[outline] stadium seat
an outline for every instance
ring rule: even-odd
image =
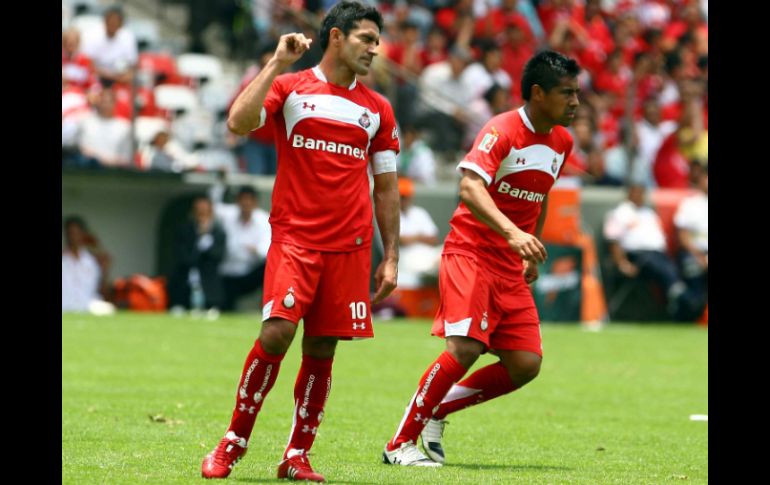
[[[226,112],[234,92],[237,90],[237,84],[229,84],[223,79],[212,83],[208,83],[200,88],[199,92],[199,98],[202,106],[213,113]]]
[[[139,51],[151,50],[155,48],[159,45],[161,39],[158,26],[154,20],[148,19],[129,19],[126,24],[126,26],[134,35],[136,39]]]
[[[73,15],[92,14],[98,14],[102,8],[100,4],[99,0],[62,0],[62,7],[70,10]]]
[[[101,15],[89,14],[75,16],[72,20],[71,26],[77,29],[80,33],[80,50],[83,52],[90,52],[94,43],[98,42],[100,38],[104,35],[104,20]]]
[[[152,117],[140,116],[135,119],[135,138],[138,144],[142,144],[149,143],[156,134],[161,130],[169,130],[169,123],[166,119],[158,117]]]
[[[138,67],[140,71],[150,72],[152,74],[153,82],[159,84],[184,84],[184,81],[179,74],[177,70],[176,61],[173,56],[168,53],[162,52],[143,52],[139,54]],[[159,83],[159,77],[161,78]]]
[[[222,77],[223,73],[223,68],[220,59],[212,55],[189,53],[177,56],[177,67],[181,75],[194,79],[200,84],[201,79],[205,79],[209,82],[215,81]]]
[[[181,111],[190,112],[196,109],[199,104],[195,91],[191,88],[179,85],[161,85],[154,88],[155,102],[159,108],[173,112],[177,112]]]

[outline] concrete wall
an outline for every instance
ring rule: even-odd
[[[64,171],[62,178],[62,215],[77,214],[82,215],[113,257],[112,277],[123,276],[138,272],[153,275],[159,271],[160,237],[160,223],[165,211],[180,199],[206,190],[216,179],[216,174],[198,173],[182,175],[123,172],[98,172]],[[415,204],[425,207],[430,212],[439,228],[441,239],[449,232],[449,220],[457,205],[457,184],[446,183],[433,187],[416,186]],[[583,225],[594,232],[595,238],[601,237],[601,223],[606,212],[625,197],[622,189],[588,187],[581,192],[581,206]],[[253,184],[260,192],[260,206],[269,211],[273,178],[235,174],[228,176],[226,182],[231,185]]]
[[[123,276],[138,272],[153,275],[156,271],[157,235],[159,222],[163,207],[172,199],[196,189],[184,182],[180,176],[147,174],[100,172],[67,172],[62,175],[62,216],[77,214],[83,217],[106,249],[113,257],[112,277]]]

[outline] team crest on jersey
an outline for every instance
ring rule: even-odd
[[[479,150],[484,152],[489,153],[499,138],[499,134],[494,126],[490,129],[493,132],[485,134],[485,135],[478,147]]]
[[[397,139],[398,137],[398,128],[394,126],[393,130],[392,131],[392,139]]]
[[[558,159],[555,157],[553,160],[551,167],[551,171],[555,174],[557,172],[558,164]]]
[[[486,311],[483,313],[483,317],[481,321],[480,327],[482,331],[486,331],[488,327],[488,315]]]
[[[358,122],[363,128],[367,128],[370,126],[371,122],[370,118],[367,112],[365,111],[361,116],[358,121]]]
[[[295,304],[294,291],[293,287],[290,287],[287,291],[287,293],[283,299],[283,303],[284,307],[291,309]]]

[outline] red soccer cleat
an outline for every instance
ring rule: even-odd
[[[234,432],[229,431],[220,442],[215,449],[206,456],[202,464],[202,476],[205,478],[227,478],[231,472],[233,467],[247,452],[247,443],[246,439],[238,437]]]
[[[324,482],[325,478],[321,475],[313,470],[304,450],[300,450],[290,449],[286,455],[285,459],[279,464],[277,477],[281,479],[287,478],[291,480],[302,480],[318,482]]]

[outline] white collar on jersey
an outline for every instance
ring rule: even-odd
[[[312,70],[316,77],[320,80],[324,82],[328,82],[325,76],[321,70],[319,65],[313,67]],[[356,87],[357,83],[357,80],[354,76],[354,79],[352,83],[348,86],[348,90],[352,90]]]
[[[524,106],[523,106],[518,109],[518,111],[522,120],[527,128],[529,129],[534,133],[536,133],[535,129],[527,115],[525,111]],[[548,131],[551,133],[552,129]]]

